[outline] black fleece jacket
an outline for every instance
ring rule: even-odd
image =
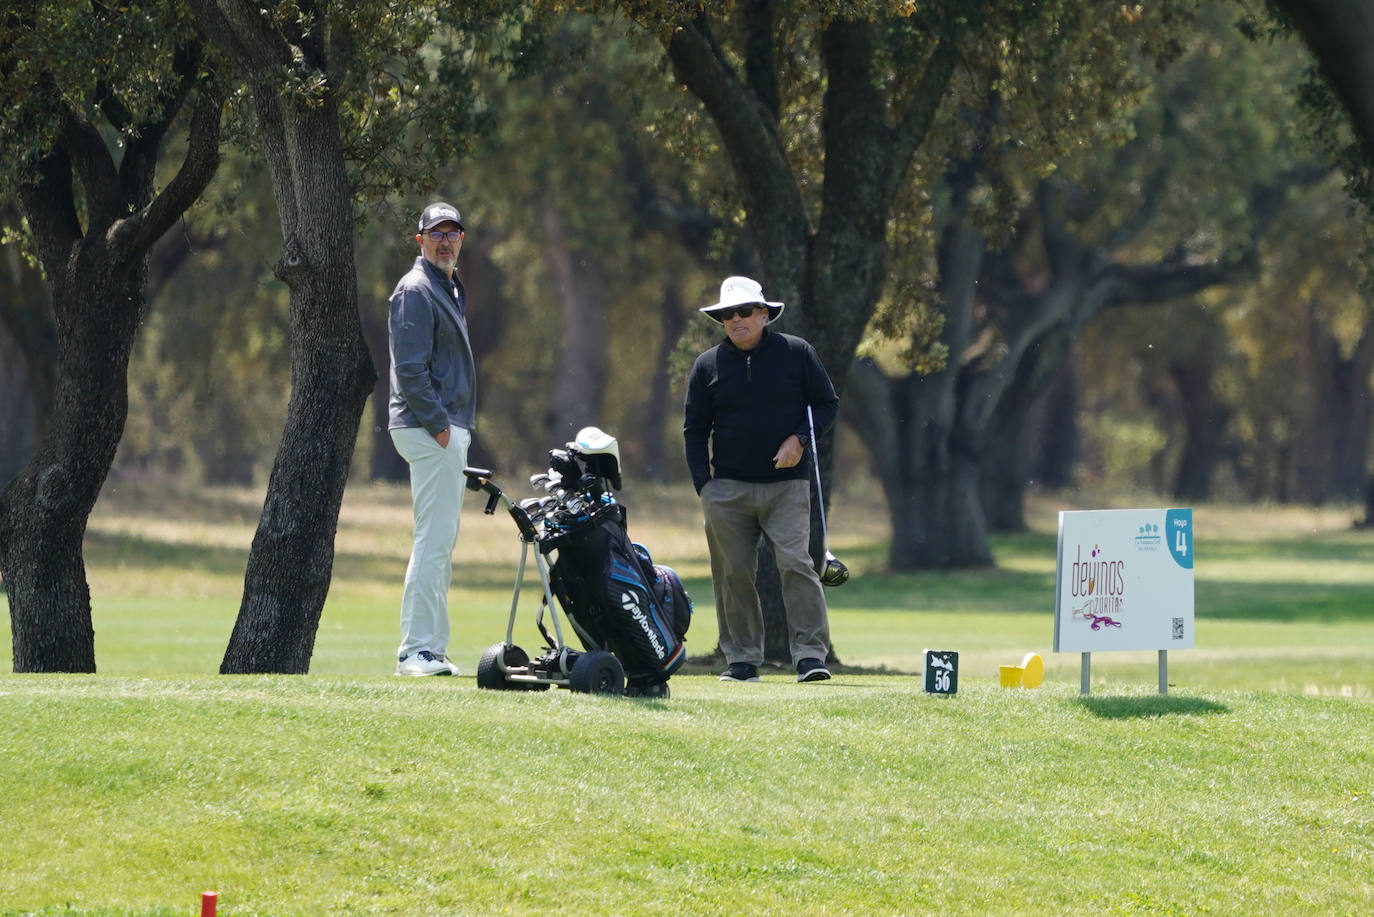
[[[791,468],[774,469],[773,457],[788,435],[808,436],[807,405],[812,407],[817,437],[835,422],[839,400],[814,348],[802,338],[767,330],[753,350],[742,351],[727,339],[698,357],[690,373],[684,407],[684,434],[687,463],[697,492],[713,477],[756,483],[764,483],[805,478],[810,473],[806,459]]]

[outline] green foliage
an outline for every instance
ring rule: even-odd
[[[1279,30],[1258,43],[1244,39],[1249,28],[1236,29],[1230,6],[1208,8],[1180,59],[1157,79],[1150,102],[1139,110],[1140,137],[1156,137],[1145,158],[1125,164],[1102,157],[1085,183],[1114,189],[1112,197],[1132,206],[1130,193],[1144,187],[1156,195],[1158,230],[1143,234],[1127,253],[1137,257],[1175,257],[1202,263],[1260,240],[1258,281],[1177,303],[1106,316],[1086,333],[1078,362],[1090,411],[1114,418],[1112,424],[1090,421],[1088,447],[1097,456],[1132,456],[1132,461],[1096,465],[1107,487],[1165,487],[1183,445],[1176,403],[1166,380],[1170,362],[1208,361],[1216,367],[1212,390],[1228,409],[1227,464],[1215,484],[1236,499],[1301,495],[1303,475],[1294,462],[1320,438],[1321,395],[1313,383],[1328,367],[1316,347],[1323,335],[1334,335],[1340,356],[1349,357],[1367,322],[1367,215],[1342,188],[1342,175],[1288,185],[1287,175],[1304,172],[1320,176],[1323,150],[1313,143],[1306,102],[1292,91],[1310,68],[1310,56],[1298,40]],[[1271,214],[1253,204],[1254,189],[1271,182],[1281,195]],[[1150,170],[1164,164],[1174,177],[1161,187],[1147,184]],[[1098,233],[1108,230],[1120,203],[1101,209]]]
[[[290,384],[289,302],[286,288],[272,273],[281,245],[272,193],[261,166],[233,147],[227,150],[214,184],[171,234],[155,249],[152,264],[151,309],[130,360],[129,416],[114,468],[118,473],[141,476],[175,475],[194,482],[250,484],[262,478],[279,441]]]
[[[480,88],[495,125],[452,177],[453,194],[474,223],[468,242],[472,251],[480,232],[488,278],[500,277],[499,289],[488,288],[473,310],[502,312],[504,335],[479,369],[482,432],[507,467],[536,459],[552,444],[542,441],[549,397],[562,382],[556,376],[572,322],[594,321],[603,329],[607,354],[605,392],[594,421],[612,432],[643,431],[621,441],[632,457],[652,436],[674,440],[672,455],[680,451],[680,420],[665,415],[658,428],[643,428],[644,401],[663,368],[657,359],[665,332],[660,310],[694,311],[710,280],[700,274],[703,252],[682,242],[683,225],[709,222],[699,181],[703,169],[656,142],[657,113],[681,103],[654,50],[622,23],[599,23],[587,16],[531,19],[511,45],[522,49],[518,67],[486,72]],[[591,317],[572,317],[562,312],[564,297],[585,289],[595,291]],[[551,264],[565,254],[569,260],[574,292]],[[690,229],[705,244],[709,231]]]
[[[960,34],[961,64],[941,105],[931,138],[918,151],[889,218],[890,280],[859,352],[878,356],[889,372],[934,373],[944,368],[951,356],[940,340],[946,318],[937,293],[936,238],[944,223],[940,179],[952,162],[976,161],[982,182],[972,197],[974,219],[993,245],[1009,244],[1036,182],[1085,157],[1104,155],[1135,137],[1137,115],[1161,69],[1182,54],[1184,36],[1194,24],[1197,4],[1190,2],[1130,5],[1107,3],[1005,3],[971,13],[965,5],[923,4],[919,15],[890,18],[882,58],[892,67],[891,109],[896,111],[915,90],[923,59],[938,34]]]
[[[135,122],[164,111],[168,95],[181,80],[173,68],[177,54],[193,32],[185,4],[154,0],[135,4],[93,4],[63,0],[30,3],[25,0],[0,18],[0,139],[7,154],[0,158],[0,195],[12,192],[17,183],[31,181],[34,163],[51,148],[61,126],[62,104],[94,123],[110,125],[108,143],[118,151]]]
[[[1337,169],[1345,176],[1350,196],[1368,208],[1374,205],[1374,164],[1353,132],[1347,112],[1316,64],[1312,63],[1305,68],[1297,84],[1296,95],[1305,118],[1304,124],[1312,143],[1327,154]],[[1238,22],[1239,29],[1251,41],[1262,44],[1280,44],[1294,39],[1294,29],[1288,16],[1274,4],[1268,3],[1254,8],[1246,7],[1246,14]]]

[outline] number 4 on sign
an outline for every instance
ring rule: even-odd
[[[1176,553],[1186,556],[1188,552],[1187,538],[1185,530],[1179,530],[1176,534]]]

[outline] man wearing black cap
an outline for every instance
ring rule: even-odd
[[[763,616],[754,580],[759,537],[769,540],[779,572],[789,634],[790,651],[799,683],[831,678],[824,661],[829,652],[828,614],[822,587],[808,550],[810,530],[810,483],[804,461],[810,426],[806,408],[812,407],[815,431],[828,430],[838,414],[838,398],[814,348],[803,339],[766,328],[783,312],[784,303],[765,301],[759,283],[737,275],[721,283],[720,301],[699,310],[723,326],[726,340],[698,356],[689,376],[684,411],[684,434],[687,463],[702,503],[721,646],[728,664],[721,681],[756,682],[764,650]]]
[[[466,323],[466,294],[455,270],[465,231],[457,208],[438,201],[423,209],[415,238],[421,250],[410,271],[399,280],[389,300],[389,432],[398,452],[409,464],[414,518],[413,547],[404,582],[400,616],[401,634],[396,675],[458,675],[458,669],[446,656],[450,631],[447,600],[464,486],[462,473],[475,421],[475,366]]]

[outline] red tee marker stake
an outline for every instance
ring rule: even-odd
[[[201,917],[216,917],[217,905],[217,892],[213,891],[204,891],[201,896]]]

